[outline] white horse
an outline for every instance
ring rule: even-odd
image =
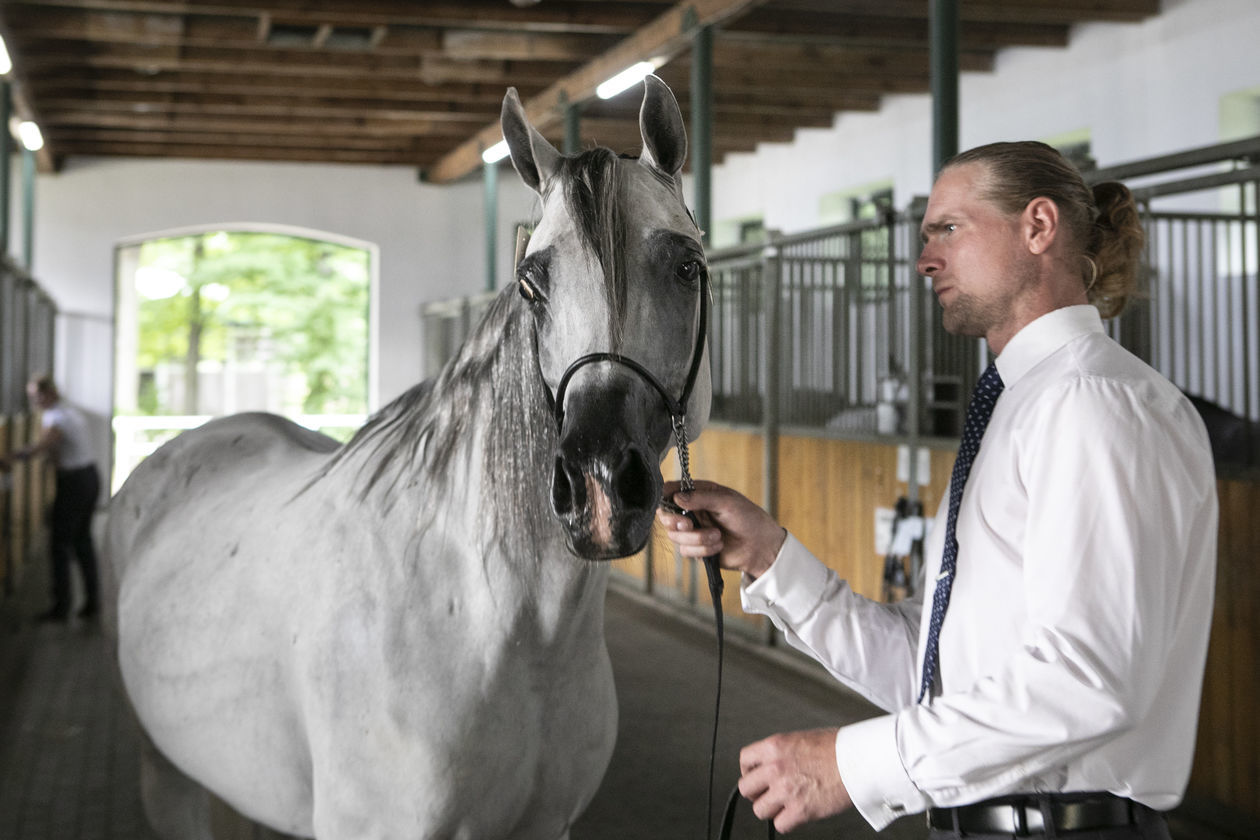
[[[687,144],[677,103],[665,84],[649,78],[640,115],[643,153],[634,159],[597,148],[569,158],[558,153],[527,120],[514,89],[505,98],[501,122],[517,172],[541,197],[541,216],[512,288],[498,296],[482,323],[436,380],[419,385],[376,414],[345,447],[275,416],[251,413],[214,421],[167,444],[138,467],[111,505],[108,540],[117,613],[109,617],[125,689],[146,736],[141,788],[153,828],[167,840],[209,838],[207,789],[249,818],[281,832],[325,840],[381,838],[563,838],[594,795],[611,756],[616,729],[616,698],[602,630],[607,564],[588,562],[631,554],[646,543],[662,485],[659,464],[673,441],[668,402],[682,392],[692,439],[708,417],[709,391],[703,322],[706,273],[699,232],[684,204],[679,181]]]

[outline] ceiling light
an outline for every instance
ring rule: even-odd
[[[608,79],[596,88],[596,94],[601,99],[610,99],[641,81],[655,70],[654,63],[647,61],[642,61]]]
[[[3,37],[0,37],[0,75],[7,75],[12,69],[12,62],[5,43]]]
[[[43,148],[44,142],[39,126],[34,121],[22,121],[18,124],[17,131],[18,137],[23,146],[29,151],[33,152],[38,151]]]
[[[488,164],[496,163],[501,160],[509,154],[508,145],[504,139],[482,151],[482,157],[483,161]]]

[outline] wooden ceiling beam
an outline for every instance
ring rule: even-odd
[[[281,96],[297,98],[314,98],[331,102],[343,99],[360,99],[404,102],[415,107],[431,110],[442,108],[455,109],[458,103],[491,111],[497,109],[504,93],[503,84],[449,84],[434,88],[413,80],[408,84],[392,79],[368,78],[322,78],[318,87],[299,76],[259,77],[213,71],[170,71],[149,78],[130,70],[107,68],[91,71],[87,78],[58,71],[41,75],[40,93],[58,95],[58,91],[77,90],[166,94],[183,93],[208,95]],[[517,84],[523,95],[543,90],[545,84]]]
[[[60,143],[137,143],[152,144],[161,143],[210,146],[267,146],[289,148],[332,148],[383,151],[406,151],[414,148],[417,141],[424,138],[353,135],[319,135],[304,133],[280,135],[272,133],[196,132],[154,130],[150,129],[135,130],[125,129],[76,129],[55,129],[54,136]],[[449,143],[433,143],[432,150],[436,152],[449,148]]]
[[[543,92],[524,103],[527,116],[535,125],[550,126],[563,119],[563,104],[581,102],[593,96],[596,87],[611,76],[640,61],[663,57],[667,58],[689,48],[695,33],[701,27],[720,24],[749,10],[765,0],[692,0],[673,7],[612,49],[551,85]],[[481,166],[480,152],[501,140],[501,130],[497,120],[444,157],[426,176],[431,182],[442,183],[460,178]]]
[[[811,72],[842,74],[853,72],[892,75],[923,76],[930,72],[929,54],[925,51],[909,49],[834,47],[817,45],[755,44],[717,39],[713,51],[714,76],[718,77],[727,70],[755,66],[759,68],[807,69]],[[959,53],[959,68],[964,71],[991,72],[995,55],[992,51],[964,50]],[[678,58],[680,63],[690,65],[690,55]]]
[[[1042,23],[1070,25],[1084,21],[1136,22],[1158,14],[1160,0],[969,0],[959,4],[960,22],[964,24],[968,21]],[[928,9],[927,0],[836,0],[825,4],[813,4],[809,6],[823,14],[842,16],[853,14],[913,18],[926,18]]]
[[[66,141],[58,147],[63,155],[138,157],[154,159],[171,158],[271,161],[276,162],[301,162],[422,166],[428,158],[422,153],[325,148],[280,147],[276,146],[208,145],[193,144],[177,145],[162,143],[106,143]]]
[[[96,110],[50,112],[42,118],[49,131],[74,127],[133,128],[139,130],[176,130],[188,132],[263,132],[281,134],[309,133],[319,135],[356,134],[378,136],[430,136],[447,138],[448,143],[468,135],[469,128],[444,120],[414,119],[383,120],[362,118],[330,119],[323,117],[286,117],[278,114],[267,117],[238,117],[195,115],[109,113]]]
[[[241,116],[286,116],[362,118],[409,120],[422,118],[459,124],[471,131],[484,122],[484,113],[455,110],[454,103],[400,103],[393,100],[329,99],[312,92],[304,96],[284,93],[264,94],[246,92],[206,94],[201,93],[183,94],[144,92],[98,92],[87,98],[78,89],[61,92],[42,88],[39,98],[46,112],[71,111],[113,113],[157,113]],[[486,103],[497,104],[497,100],[486,98]]]
[[[663,6],[657,2],[541,3],[521,8],[503,0],[427,0],[421,4],[413,0],[356,0],[352,3],[299,0],[269,0],[262,6],[254,0],[186,0],[176,3],[164,0],[7,0],[5,5],[46,7],[68,10],[145,14],[180,14],[233,17],[245,15],[259,16],[264,10],[274,23],[358,27],[403,25],[436,28],[483,28],[488,29],[623,34],[636,30],[661,12]]]
[[[583,62],[591,55],[601,53],[615,44],[615,37],[602,35],[496,31],[463,29],[449,29],[441,32],[441,53],[452,59],[475,59]]]
[[[195,123],[203,125],[218,121],[265,123],[278,120],[361,126],[366,130],[460,137],[482,125],[482,117],[475,115],[459,115],[446,112],[430,113],[406,111],[364,111],[353,109],[334,110],[298,105],[244,105],[210,106],[187,103],[140,103],[138,108],[119,103],[112,108],[71,100],[62,100],[44,109],[44,120],[50,126],[104,124],[107,120],[114,124],[131,120],[162,120]]]
[[[911,18],[874,15],[839,15],[823,13],[784,14],[777,5],[772,9],[757,9],[726,27],[720,34],[720,41],[750,41],[757,43],[773,40],[797,43],[863,47],[891,47],[909,50],[927,50],[930,46],[927,17]],[[1068,44],[1069,27],[1065,24],[1030,23],[1022,21],[967,21],[960,24],[960,48],[964,50],[990,50],[1011,46],[1062,47]]]
[[[265,43],[274,19],[266,15],[267,26],[260,30],[258,17],[235,17],[87,11],[70,16],[56,10],[19,5],[8,12],[9,25],[40,39],[142,46],[171,46],[226,49],[305,49],[299,46],[279,47]],[[381,55],[414,55],[440,53],[453,58],[476,59],[580,62],[611,47],[618,35],[470,29],[445,29],[396,25],[378,27],[380,35],[365,52]],[[306,49],[321,50],[340,55],[356,52],[327,46],[315,40]],[[327,38],[335,29],[325,23],[316,30]]]

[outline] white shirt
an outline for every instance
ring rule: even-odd
[[[43,411],[41,423],[44,429],[57,428],[61,434],[61,440],[55,451],[56,467],[61,470],[70,470],[79,469],[95,463],[94,455],[91,448],[86,420],[79,410],[61,401]]]
[[[862,599],[791,536],[766,575],[741,587],[745,611],[767,614],[794,645],[818,659],[838,679],[892,713],[840,729],[836,742],[837,766],[857,809],[876,830],[905,814],[1020,792],[1109,791],[1161,810],[1176,806],[1184,792],[1191,766],[1214,589],[1218,508],[1214,472],[1205,426],[1178,389],[1107,337],[1092,305],[1054,310],[1015,335],[995,362],[1005,383],[964,491],[957,522],[958,568],[940,638],[940,695],[920,706],[916,702],[932,592],[893,606]],[[934,581],[941,563],[947,503],[942,503],[925,546],[925,580]]]

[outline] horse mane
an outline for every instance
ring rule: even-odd
[[[502,290],[454,357],[435,378],[419,383],[373,415],[348,443],[337,452],[311,484],[317,482],[346,463],[356,465],[352,486],[362,502],[377,495],[387,511],[399,496],[398,489],[424,483],[433,498],[452,492],[453,459],[479,439],[483,444],[482,485],[487,496],[480,508],[488,514],[481,530],[486,545],[499,545],[516,556],[532,556],[546,537],[545,529],[557,527],[550,511],[547,489],[557,437],[548,394],[538,368],[535,320],[513,286]],[[566,208],[574,219],[584,246],[596,254],[601,264],[613,346],[619,345],[626,294],[625,248],[626,234],[618,202],[620,157],[607,149],[597,148],[563,159],[557,182],[564,190]],[[436,504],[418,513],[422,531],[436,514]]]

